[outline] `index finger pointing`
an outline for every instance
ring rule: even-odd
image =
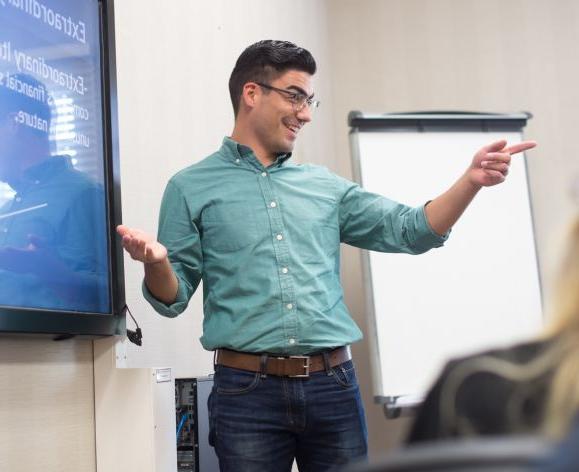
[[[503,149],[503,152],[507,152],[510,154],[514,154],[525,151],[532,148],[536,147],[537,143],[534,141],[523,141],[525,142],[518,143]]]
[[[499,140],[487,145],[482,148],[485,152],[495,152],[503,150],[503,149],[507,143],[507,141],[503,139]]]

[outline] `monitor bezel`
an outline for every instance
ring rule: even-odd
[[[125,317],[126,311],[123,256],[122,244],[116,236],[115,227],[122,222],[118,124],[114,16],[114,0],[92,0],[98,2],[101,61],[103,140],[104,166],[106,193],[108,239],[110,311],[106,313],[92,313],[37,309],[24,307],[8,307],[0,306],[0,334],[29,334],[52,335],[56,340],[73,336],[96,337],[125,334]]]

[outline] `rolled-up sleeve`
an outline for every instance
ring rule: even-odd
[[[178,290],[175,301],[169,305],[162,302],[155,298],[143,281],[142,288],[144,297],[159,314],[170,317],[175,317],[184,311],[202,279],[202,270],[203,264],[202,251],[198,227],[183,194],[176,183],[169,181],[162,200],[159,220],[158,241],[167,248],[170,262],[178,281]]]
[[[425,208],[426,204],[418,207],[412,207],[399,203],[377,194],[366,191],[356,184],[340,178],[340,184],[343,192],[340,199],[339,215],[340,233],[341,242],[364,249],[385,252],[402,252],[412,254],[421,254],[433,248],[442,246],[448,237],[449,232],[444,235],[438,235],[431,227],[426,219]]]

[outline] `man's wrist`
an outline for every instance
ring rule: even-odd
[[[168,262],[168,257],[165,257],[165,258],[158,261],[144,261],[145,266],[150,267],[157,267],[161,265],[166,265]]]
[[[156,274],[159,274],[171,269],[171,265],[167,255],[162,260],[149,261],[143,261],[145,272],[152,272]]]
[[[467,187],[469,191],[470,191],[474,194],[475,194],[483,187],[482,185],[477,183],[471,178],[469,174],[472,169],[468,169],[470,170],[463,174],[462,179],[461,179]]]

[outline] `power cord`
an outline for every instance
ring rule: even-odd
[[[125,307],[128,313],[132,319],[136,326],[136,330],[134,330],[126,329],[127,338],[133,343],[139,346],[142,346],[142,332],[131,312],[127,304]]]

